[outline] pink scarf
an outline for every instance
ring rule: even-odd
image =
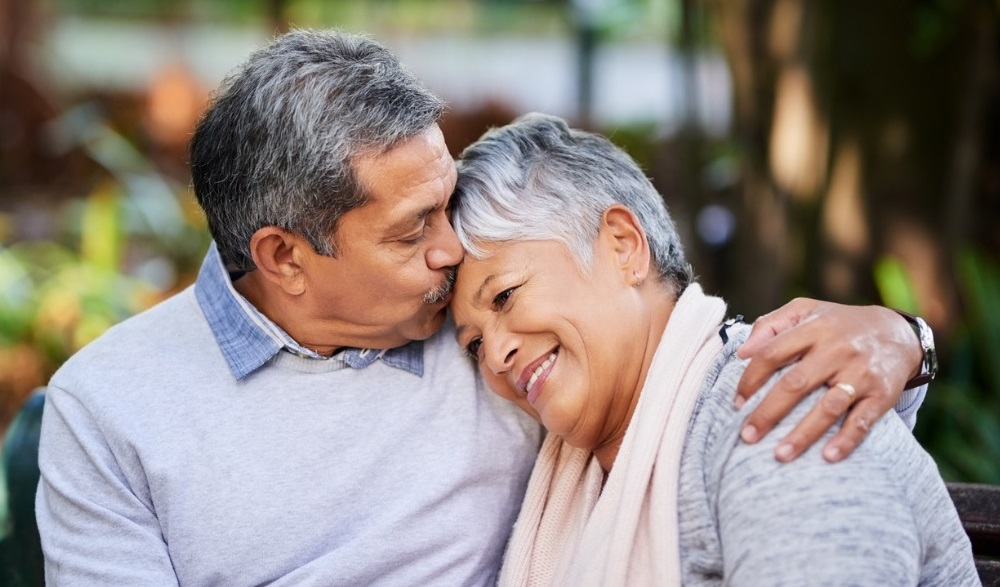
[[[677,302],[655,354],[634,413],[603,491],[601,467],[589,451],[570,446],[554,435],[547,436],[534,467],[526,496],[507,549],[499,583],[503,586],[679,585],[681,580],[677,507],[680,463],[689,420],[708,371],[723,347],[717,332],[727,310],[723,300],[705,295],[698,284],[691,284]]]

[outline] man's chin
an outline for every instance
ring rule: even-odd
[[[419,325],[415,325],[411,332],[407,332],[407,337],[411,340],[424,340],[436,334],[442,327],[447,317],[447,313],[448,305],[444,304],[425,319],[423,323]],[[448,297],[450,299],[450,293]]]

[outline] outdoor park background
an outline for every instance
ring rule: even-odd
[[[919,416],[916,433],[948,479],[1000,483],[1000,65],[996,0],[176,0],[0,0],[0,432],[6,429],[24,400],[71,354],[110,326],[191,284],[209,239],[190,190],[185,151],[190,132],[213,87],[254,49],[287,27],[336,27],[373,34],[452,105],[442,125],[454,154],[491,126],[530,110],[551,112],[608,135],[634,155],[664,194],[707,291],[725,296],[732,312],[754,317],[800,295],[858,304],[883,304],[926,316],[936,333],[942,369]]]

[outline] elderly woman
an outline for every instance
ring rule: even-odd
[[[969,543],[935,465],[896,416],[883,417],[855,453],[835,466],[824,462],[816,448],[787,465],[773,459],[774,444],[790,423],[754,446],[738,441],[742,421],[767,390],[739,409],[734,406],[735,387],[746,364],[735,355],[749,328],[724,322],[726,303],[703,293],[693,276],[663,201],[633,160],[603,137],[569,129],[561,119],[529,114],[509,126],[490,132],[462,154],[454,203],[454,226],[468,253],[459,270],[452,307],[459,340],[476,362],[493,391],[521,407],[548,429],[506,556],[501,585],[875,585],[978,585]],[[798,421],[822,393],[820,389],[785,421]]]

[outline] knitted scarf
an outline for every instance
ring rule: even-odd
[[[508,546],[499,582],[503,586],[679,585],[681,580],[677,506],[680,463],[689,421],[708,370],[723,347],[718,331],[727,307],[720,298],[706,296],[697,283],[689,286],[676,303],[654,357],[620,450],[602,491],[603,471],[589,451],[571,446],[555,435],[547,435],[531,475],[525,499]]]

